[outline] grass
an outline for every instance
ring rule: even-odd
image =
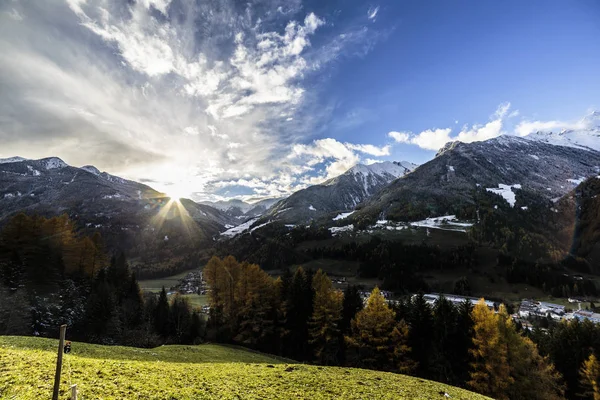
[[[208,295],[188,294],[184,294],[186,295],[182,295],[182,297],[186,298],[189,302],[192,308],[200,308],[205,305],[209,304],[209,297]]]
[[[174,275],[162,278],[155,279],[139,280],[138,282],[141,289],[145,291],[152,292],[160,292],[163,286],[165,287],[167,291],[172,287],[180,283],[186,276],[189,272],[198,271],[198,268],[194,268]]]
[[[214,345],[184,346],[165,346],[155,349],[142,349],[74,343],[72,352],[64,357],[63,378],[61,382],[61,399],[67,399],[69,383],[77,384],[81,399],[283,399],[296,398],[325,399],[332,398],[355,399],[445,399],[446,392],[454,399],[486,399],[486,397],[443,384],[396,374],[348,368],[292,364],[287,360],[237,348]],[[57,341],[50,339],[15,337],[0,337],[0,398],[25,400],[49,398],[52,391]]]

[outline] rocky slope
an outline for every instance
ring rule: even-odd
[[[359,204],[385,187],[392,181],[413,171],[418,166],[408,162],[383,162],[369,165],[357,165],[338,177],[333,178],[319,185],[315,185],[299,191],[274,205],[264,217],[290,224],[301,224],[316,220],[333,212],[351,211]]]
[[[421,219],[425,217],[454,214],[473,216],[477,206],[474,201],[474,192],[484,189],[502,196],[498,201],[506,201],[512,206],[518,206],[520,197],[533,193],[549,200],[556,200],[570,191],[589,176],[597,175],[600,171],[600,153],[589,146],[562,146],[528,137],[503,136],[490,140],[466,144],[459,142],[450,143],[440,150],[434,159],[424,164],[411,173],[395,181],[365,203],[361,210],[351,217],[356,221],[363,220],[390,219],[407,221]]]
[[[106,238],[108,247],[125,249],[132,258],[142,253],[150,258],[168,257],[169,250],[159,257],[158,252],[169,248],[174,251],[205,241],[210,241],[228,226],[237,222],[226,214],[212,207],[195,203],[189,200],[183,200],[179,203],[173,202],[163,194],[145,185],[102,172],[92,166],[72,167],[56,157],[34,160],[14,158],[0,160],[0,224],[18,212],[34,213],[49,216],[66,213],[84,229],[99,231]]]

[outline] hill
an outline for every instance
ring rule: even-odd
[[[65,355],[60,398],[66,397],[69,382],[76,383],[83,398],[132,398],[159,399],[304,398],[323,399],[328,398],[427,399],[445,399],[446,392],[452,399],[486,399],[486,397],[461,389],[430,381],[396,374],[359,369],[291,364],[282,359],[240,349],[216,345],[182,346],[165,346],[155,349],[142,349],[74,343],[72,353]],[[18,337],[0,337],[0,398],[36,399],[49,397],[52,390],[57,341],[49,339]]]

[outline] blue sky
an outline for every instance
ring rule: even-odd
[[[600,85],[600,3],[594,0],[570,1],[355,1],[249,0],[141,0],[127,3],[115,0],[50,0],[43,2],[12,0],[0,4],[0,158],[16,155],[33,158],[57,155],[74,166],[93,164],[103,170],[148,183],[159,190],[196,199],[249,198],[279,196],[335,176],[355,164],[388,160],[427,161],[449,140],[484,140],[503,134],[525,135],[536,130],[585,129],[584,115],[600,107],[598,96]]]

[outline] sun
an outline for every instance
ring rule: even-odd
[[[171,200],[178,202],[182,199],[185,198],[189,197],[190,193],[189,192],[185,187],[181,186],[173,185],[174,186],[168,188],[166,192],[167,196],[171,198]]]

